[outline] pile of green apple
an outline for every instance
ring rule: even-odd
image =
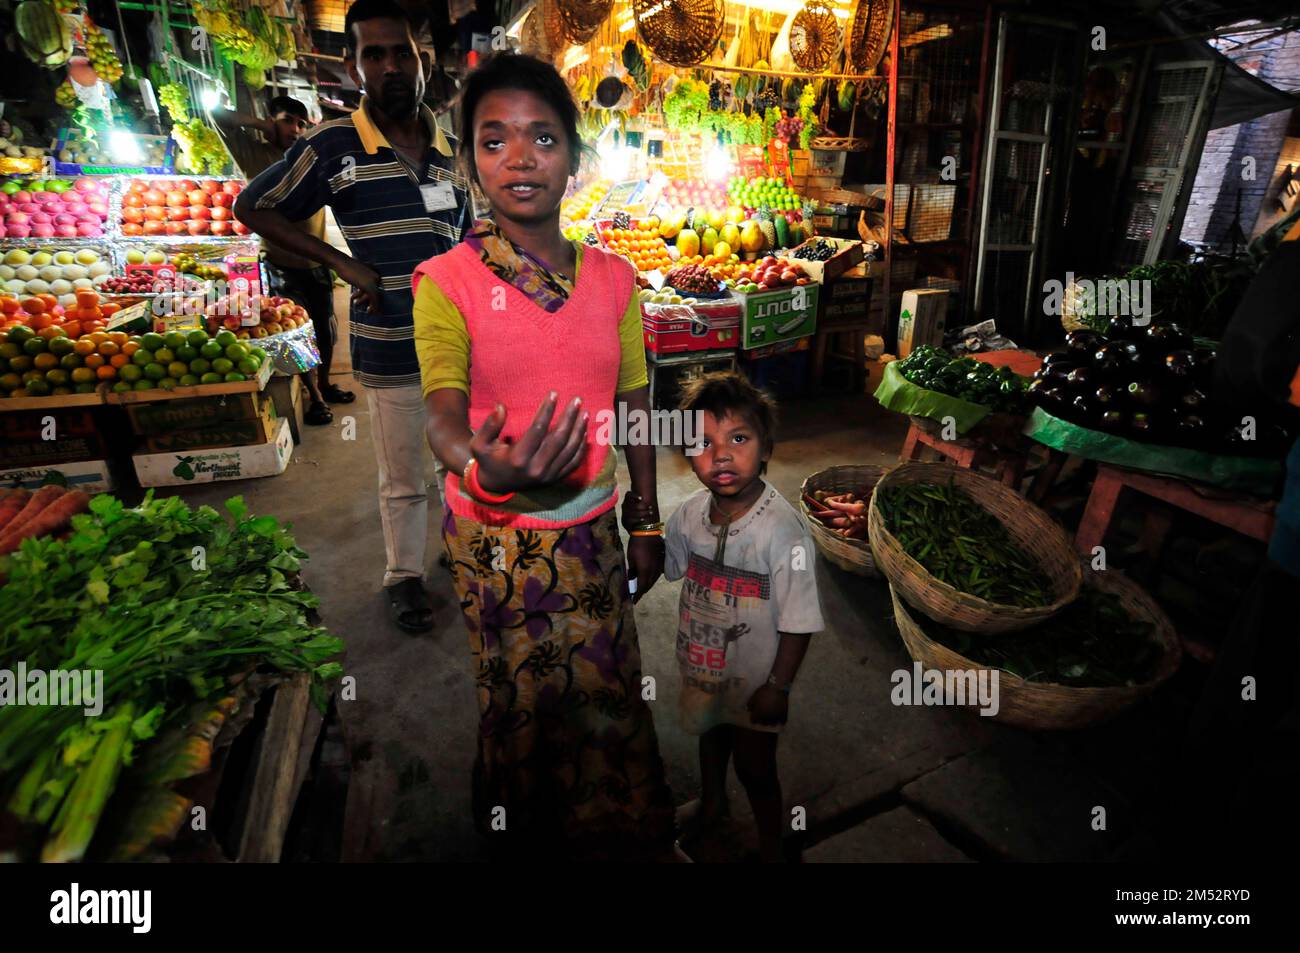
[[[239,340],[233,332],[224,330],[211,337],[203,330],[192,330],[188,332],[174,331],[165,334],[151,333],[131,339],[140,345],[130,354],[130,363],[118,369],[119,380],[112,386],[118,392],[239,382],[254,379],[267,359],[267,351]]]

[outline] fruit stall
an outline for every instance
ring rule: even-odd
[[[132,36],[120,14],[112,26],[94,22],[90,8],[71,0],[18,3],[14,23],[21,52],[36,67],[32,94],[0,118],[4,154],[0,166],[0,419],[9,438],[0,454],[0,484],[37,486],[53,472],[85,489],[102,490],[137,481],[144,486],[283,473],[296,440],[303,409],[297,376],[320,362],[312,324],[301,304],[269,294],[257,237],[234,218],[232,207],[244,184],[211,121],[212,105],[281,62],[293,61],[295,19],[271,16],[256,8],[237,25],[229,3],[131,5]],[[42,419],[76,440],[50,440]],[[196,26],[206,31],[203,45],[193,42]]]

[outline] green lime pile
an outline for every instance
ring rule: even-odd
[[[769,177],[761,177],[751,180],[735,175],[729,180],[728,193],[732,202],[748,209],[755,209],[765,206],[772,211],[801,209],[801,201],[792,188],[780,179]]]
[[[230,330],[223,330],[212,336],[200,329],[187,332],[173,331],[166,334],[150,333],[130,340],[138,343],[138,348],[132,350],[129,364],[119,369],[119,379],[111,388],[116,392],[240,382],[254,379],[267,359],[266,351],[241,340]]]

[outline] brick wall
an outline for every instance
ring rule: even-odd
[[[1258,232],[1256,225],[1269,215],[1276,189],[1276,171],[1290,118],[1290,112],[1280,111],[1244,123],[1209,131],[1180,236],[1185,240],[1226,245],[1237,209],[1237,198],[1240,191],[1240,227],[1247,239]],[[1228,54],[1239,66],[1281,89],[1300,89],[1300,33],[1292,32]],[[1244,158],[1254,159],[1254,179],[1243,179]]]

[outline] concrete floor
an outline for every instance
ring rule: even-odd
[[[792,697],[791,719],[779,746],[779,765],[787,806],[805,808],[806,829],[793,836],[807,861],[1048,860],[1151,856],[1140,795],[1150,771],[1133,736],[1151,745],[1168,736],[1169,717],[1150,704],[1081,745],[1004,728],[953,708],[897,707],[890,703],[891,673],[911,663],[892,620],[888,588],[818,561],[817,574],[827,629],[813,639]],[[289,520],[310,558],[304,577],[320,598],[323,622],[347,643],[346,672],[356,678],[357,700],[338,703],[353,762],[344,859],[477,861],[486,855],[470,819],[470,772],[475,750],[476,708],[466,632],[447,576],[438,566],[440,510],[430,509],[429,587],[436,603],[435,630],[423,636],[409,636],[391,625],[379,585],[385,562],[377,509],[376,467],[364,397],[346,372],[346,352],[335,360],[336,382],[359,393],[356,404],[334,406],[334,424],[306,430],[286,472],[279,477],[184,488],[188,502],[215,504],[241,493],[253,511]],[[865,394],[786,402],[769,480],[791,501],[806,475],[834,464],[895,462],[906,428],[906,418],[885,412]],[[700,794],[696,741],[678,727],[674,640],[679,583],[660,582],[638,605],[636,613],[645,673],[657,676],[656,726],[673,794],[679,805]],[[732,825],[699,859],[725,861],[749,858],[756,844],[743,791],[731,776]],[[666,515],[699,486],[682,456],[662,449],[658,457],[660,505]],[[1097,833],[1078,820],[1097,804],[1115,805],[1108,831]],[[346,417],[355,417],[356,440],[342,439]]]

